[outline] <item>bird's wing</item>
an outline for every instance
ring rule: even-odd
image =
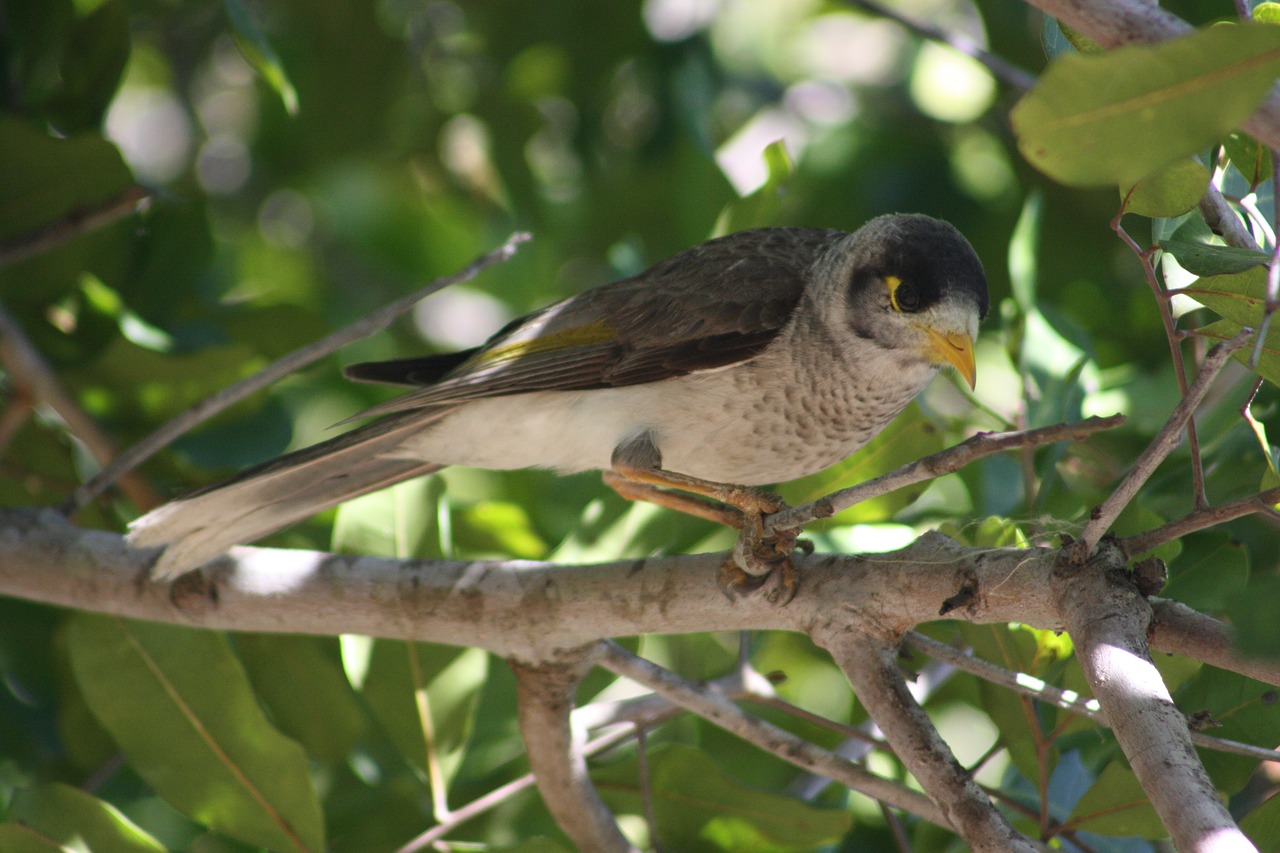
[[[795,228],[765,228],[729,235],[686,250],[636,276],[586,292],[513,321],[481,347],[464,353],[351,366],[347,376],[358,380],[427,386],[361,413],[360,418],[423,407],[539,390],[582,390],[646,383],[739,363],[758,355],[787,323],[801,297],[810,268],[822,251],[845,234],[831,230]]]

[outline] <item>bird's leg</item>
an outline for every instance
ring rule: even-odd
[[[799,582],[790,556],[800,530],[787,530],[766,539],[763,517],[786,508],[786,504],[776,495],[756,488],[712,482],[656,467],[639,467],[627,464],[615,453],[612,470],[604,472],[604,482],[626,499],[646,501],[739,529],[740,535],[733,552],[721,567],[720,578],[723,585],[734,591],[755,591],[771,578],[773,586],[768,595],[774,603],[785,604],[794,596]],[[674,488],[689,494],[667,491]],[[708,498],[717,503],[699,499]]]

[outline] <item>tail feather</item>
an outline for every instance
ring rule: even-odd
[[[445,410],[406,412],[368,424],[323,443],[291,453],[244,472],[227,481],[174,500],[133,521],[127,538],[134,547],[167,546],[151,573],[157,579],[171,578],[203,565],[232,546],[247,543],[349,499],[440,469],[444,465],[396,454],[409,435],[418,432],[442,415]]]

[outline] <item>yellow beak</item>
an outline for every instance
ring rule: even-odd
[[[925,349],[925,357],[936,364],[950,364],[956,368],[972,389],[976,383],[976,367],[972,341],[968,335],[963,333],[942,333],[926,327],[930,340]]]

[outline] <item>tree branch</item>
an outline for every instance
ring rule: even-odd
[[[1122,415],[1092,417],[1082,421],[1055,425],[1029,430],[998,433],[980,433],[959,444],[910,463],[859,485],[840,490],[810,503],[779,512],[766,518],[766,533],[800,527],[817,519],[830,517],[858,503],[901,488],[957,471],[983,457],[1011,449],[1036,446],[1059,441],[1083,441],[1099,431],[1117,426],[1126,420]]]
[[[612,814],[600,798],[588,775],[585,758],[574,739],[570,723],[577,687],[593,663],[598,645],[560,653],[555,661],[526,663],[513,659],[509,662],[517,678],[518,714],[522,738],[544,802],[559,825],[579,849],[612,853],[639,853],[621,833]]]
[[[0,267],[10,265],[56,248],[83,234],[107,226],[137,211],[140,205],[151,197],[148,192],[139,186],[133,186],[100,204],[85,208],[74,209],[57,221],[0,242]]]
[[[95,460],[101,465],[108,465],[119,457],[119,450],[113,441],[62,385],[55,372],[27,336],[15,318],[0,304],[0,362],[19,385],[27,389],[32,397],[50,407],[66,425],[69,432],[83,443]],[[165,502],[142,477],[132,476],[121,480],[121,489],[139,508],[149,509]]]
[[[1065,559],[1054,572],[1058,579],[1057,598],[1082,669],[1128,761],[1178,850],[1253,849],[1221,802],[1191,743],[1186,719],[1177,708],[1149,655],[1146,639],[1151,610],[1127,576],[1123,552],[1113,544],[1104,543],[1083,567]]]
[[[1157,528],[1138,534],[1120,539],[1119,543],[1127,555],[1136,556],[1152,550],[1166,543],[1190,534],[1249,514],[1268,511],[1272,505],[1280,501],[1280,488],[1274,488],[1217,506],[1196,510]]]
[[[738,736],[787,761],[841,782],[851,789],[945,827],[949,826],[943,813],[929,800],[898,784],[870,773],[861,767],[803,740],[768,722],[748,714],[718,692],[691,684],[655,664],[633,655],[611,641],[605,641],[600,664],[613,672],[645,685],[658,694]]]
[[[1159,432],[1140,456],[1123,480],[1094,513],[1083,529],[1074,547],[1076,561],[1083,561],[1160,464],[1179,443],[1184,429],[1220,371],[1232,354],[1245,346],[1252,331],[1245,328],[1229,341],[1215,345],[1206,356],[1194,381]]]
[[[921,707],[907,689],[896,663],[896,642],[867,634],[844,623],[831,622],[815,632],[814,640],[827,649],[846,674],[859,701],[877,723],[901,761],[935,802],[941,807],[949,822],[974,851],[1035,851],[1034,845],[1016,831],[956,759]]]
[[[1033,699],[1050,704],[1104,726],[1108,723],[1097,700],[1084,698],[1073,691],[1063,690],[1027,674],[1015,672],[973,656],[953,647],[916,632],[909,632],[905,638],[905,645],[984,680]],[[1244,756],[1260,761],[1280,762],[1280,755],[1275,750],[1206,735],[1193,731],[1189,733],[1192,742],[1201,747]]]
[[[845,0],[848,5],[862,9],[874,15],[892,20],[925,38],[947,45],[983,65],[995,78],[1020,91],[1026,91],[1035,84],[1034,76],[1003,58],[988,51],[982,45],[962,34],[947,31],[927,23],[911,19],[873,0]]]
[[[118,457],[88,482],[77,489],[63,506],[63,512],[69,515],[101,495],[124,473],[131,470],[186,432],[259,390],[357,340],[380,331],[423,299],[441,289],[470,280],[486,268],[510,259],[520,244],[531,239],[527,233],[519,232],[512,235],[499,247],[477,258],[457,273],[437,279],[416,291],[319,340],[305,346],[279,359],[252,375],[206,398],[159,428]]]

